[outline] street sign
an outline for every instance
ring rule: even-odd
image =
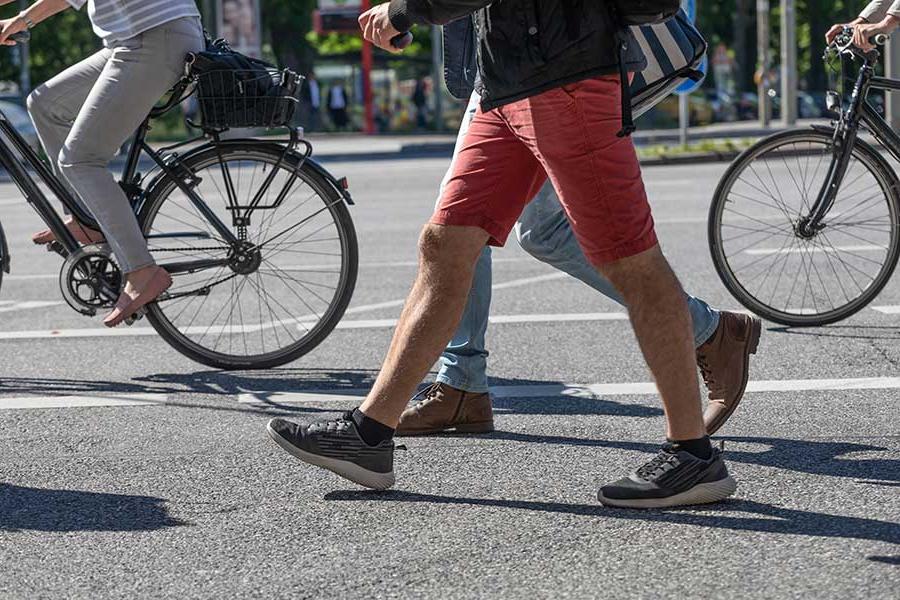
[[[703,81],[708,70],[708,57],[704,56],[701,63],[696,69],[705,75],[699,81],[688,80],[681,84],[675,91],[678,94],[682,95],[691,93],[702,85]],[[683,0],[682,5],[688,17],[692,23],[696,23],[696,0]]]
[[[313,12],[313,24],[315,32],[320,34],[332,32],[355,34],[359,32],[358,18],[362,10],[361,0],[319,0],[318,9]]]

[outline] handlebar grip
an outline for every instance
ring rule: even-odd
[[[406,48],[411,44],[413,40],[413,36],[411,32],[405,32],[398,35],[391,39],[391,45],[398,50],[402,50]]]
[[[878,34],[870,38],[869,37],[869,42],[875,45],[885,45],[890,37],[886,34]]]
[[[12,34],[9,38],[18,44],[22,43],[26,43],[30,41],[31,37],[31,33],[27,30],[25,30]]]

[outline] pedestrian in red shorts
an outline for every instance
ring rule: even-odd
[[[288,452],[367,487],[384,489],[394,484],[392,435],[408,399],[451,338],[465,305],[476,260],[485,244],[502,245],[521,211],[549,177],[558,194],[586,257],[623,295],[643,355],[656,380],[666,413],[668,442],[657,456],[627,477],[602,488],[597,496],[603,504],[631,507],[654,507],[711,502],[729,497],[736,489],[719,451],[712,449],[703,424],[690,318],[682,288],[659,248],[636,154],[630,138],[622,135],[620,60],[631,72],[644,66],[636,43],[620,53],[616,25],[605,2],[564,0],[392,0],[360,16],[364,37],[386,50],[397,51],[390,42],[416,23],[441,24],[472,15],[478,37],[482,104],[471,125],[437,210],[419,238],[420,270],[397,327],[380,374],[363,405],[338,420],[302,426],[278,418],[269,422],[269,434]]]

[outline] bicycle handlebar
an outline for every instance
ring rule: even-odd
[[[8,37],[18,44],[23,43],[29,42],[31,38],[31,34],[29,30],[24,30],[13,34]]]
[[[398,35],[391,39],[391,45],[398,50],[402,50],[406,48],[411,44],[413,40],[413,36],[411,32],[405,32]]]

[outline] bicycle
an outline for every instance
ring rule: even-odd
[[[328,336],[343,316],[355,288],[358,265],[357,238],[348,206],[353,204],[346,178],[338,179],[311,158],[313,148],[289,122],[303,79],[289,71],[269,70],[262,77],[296,77],[296,93],[280,96],[205,97],[198,93],[202,123],[186,122],[201,131],[191,139],[155,150],[145,140],[153,122],[203,87],[203,76],[236,78],[227,84],[237,89],[254,89],[247,80],[260,74],[235,71],[195,75],[187,65],[185,75],[171,91],[167,101],[153,109],[138,128],[130,144],[120,184],[129,199],[154,257],[174,277],[173,287],[144,309],[148,322],[171,347],[199,363],[222,369],[264,369],[289,363],[311,351]],[[87,317],[112,307],[121,290],[123,277],[107,243],[82,245],[77,242],[27,169],[31,170],[78,221],[96,230],[98,225],[0,111],[0,163],[57,239],[47,247],[64,259],[58,283],[68,306]],[[279,127],[289,130],[287,143],[248,138],[226,139],[222,135],[232,127]],[[9,251],[0,228],[0,274],[9,267]],[[148,172],[139,173],[142,156],[150,160]],[[212,89],[231,89],[218,80]],[[144,316],[140,312],[128,325]]]
[[[900,91],[900,82],[874,75],[879,51],[864,52],[852,45],[852,29],[846,28],[828,47],[824,58],[838,57],[842,83],[845,62],[861,62],[848,100],[836,91],[827,92],[828,108],[839,116],[831,125],[782,132],[764,138],[742,153],[729,167],[718,184],[709,212],[708,227],[710,251],[715,268],[726,288],[747,309],[771,321],[790,326],[815,326],[833,323],[849,317],[868,305],[888,283],[900,256],[900,181],[893,169],[873,145],[858,137],[861,126],[869,130],[878,144],[900,160],[900,139],[866,98],[871,90]],[[887,37],[879,35],[872,43],[883,44]]]

